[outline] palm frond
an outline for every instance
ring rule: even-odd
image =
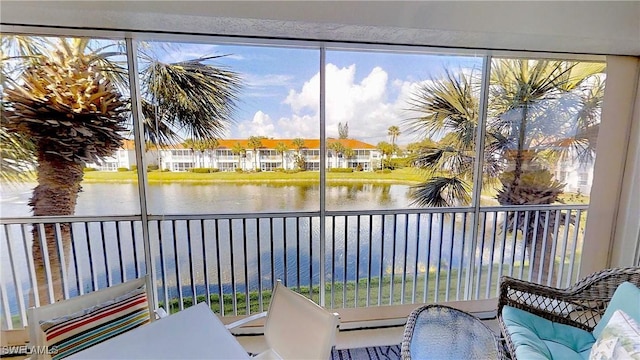
[[[455,205],[458,202],[467,203],[470,201],[469,192],[469,185],[459,178],[455,177],[433,177],[422,183],[412,187],[412,205],[424,207],[443,207]]]
[[[34,180],[34,175],[32,171],[35,169],[36,161],[34,154],[35,147],[28,139],[16,133],[9,133],[3,125],[0,129],[0,181],[11,184],[21,182]]]
[[[187,137],[202,139],[221,137],[230,122],[238,100],[238,92],[241,87],[241,79],[237,73],[220,67],[215,67],[202,63],[212,57],[207,57],[179,63],[167,64],[156,61],[143,73],[143,81],[155,106],[159,107],[162,113],[166,115],[165,121],[171,127],[184,130]]]
[[[408,110],[420,115],[406,120],[409,130],[430,137],[437,135],[441,136],[449,132],[455,132],[462,142],[470,146],[473,142],[478,114],[478,97],[477,92],[474,88],[473,74],[469,75],[464,73],[454,74],[450,71],[446,71],[444,78],[431,80],[418,89],[409,101],[410,108]]]

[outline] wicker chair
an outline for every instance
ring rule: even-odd
[[[516,359],[515,352],[515,347],[511,340],[501,315],[503,306],[509,306],[523,310],[557,323],[567,324],[591,332],[605,311],[618,285],[626,281],[640,287],[640,267],[627,267],[608,269],[594,273],[582,279],[570,288],[560,289],[532,283],[505,276],[501,277],[500,291],[498,307],[498,319],[507,349],[512,359]]]

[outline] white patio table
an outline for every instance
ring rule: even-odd
[[[209,308],[205,302],[151,323],[132,330],[70,356],[68,359],[211,359],[250,359],[249,355],[213,312]]]

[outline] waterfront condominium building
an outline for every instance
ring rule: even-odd
[[[291,170],[303,168],[310,171],[320,171],[320,139],[277,139],[261,138],[258,144],[247,139],[220,139],[210,147],[204,146],[189,147],[184,144],[156,148],[152,146],[145,153],[147,165],[157,165],[160,169],[174,171],[187,171],[193,168],[212,168],[221,171],[235,171],[239,169],[250,171],[257,169],[264,171],[275,171],[276,169]],[[327,142],[326,168],[350,168],[366,171],[370,171],[380,166],[381,154],[376,146],[354,139],[337,139],[329,138]],[[112,157],[104,158],[102,162],[87,165],[104,171],[115,171],[119,168],[130,168],[137,164],[132,140],[126,142]]]

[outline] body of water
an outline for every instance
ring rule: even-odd
[[[272,281],[279,278],[297,285],[319,284],[320,266],[320,222],[318,217],[297,217],[293,216],[269,219],[201,220],[158,221],[150,223],[150,238],[157,276],[167,279],[159,290],[160,299],[177,297],[180,289],[185,297],[192,295],[191,276],[196,280],[196,292],[202,295],[205,273],[212,285],[209,290],[216,294],[222,285],[224,293],[269,287]],[[470,216],[414,215],[401,214],[396,216],[330,217],[326,223],[326,254],[324,271],[329,282],[425,270],[439,262],[456,267],[462,265],[465,243],[470,237]],[[150,185],[148,209],[151,215],[299,212],[319,211],[320,192],[318,185],[214,184],[176,184]],[[67,276],[71,285],[69,294],[91,291],[95,282],[101,289],[110,279],[118,283],[124,271],[128,279],[145,272],[141,224],[91,223],[74,225],[73,252],[68,258]],[[352,184],[326,187],[327,210],[371,210],[408,208],[410,187],[406,185],[374,184]],[[139,215],[138,189],[136,184],[84,183],[75,214],[82,216]],[[28,203],[33,185],[2,189],[1,217],[31,216]],[[18,276],[24,293],[29,293],[26,249],[31,249],[29,230],[25,247],[18,227],[9,230],[15,266],[26,270]],[[14,288],[8,259],[5,251],[2,256],[2,281],[9,289]],[[12,312],[17,309],[15,294],[10,291],[9,301]],[[2,233],[3,242],[8,241]]]

